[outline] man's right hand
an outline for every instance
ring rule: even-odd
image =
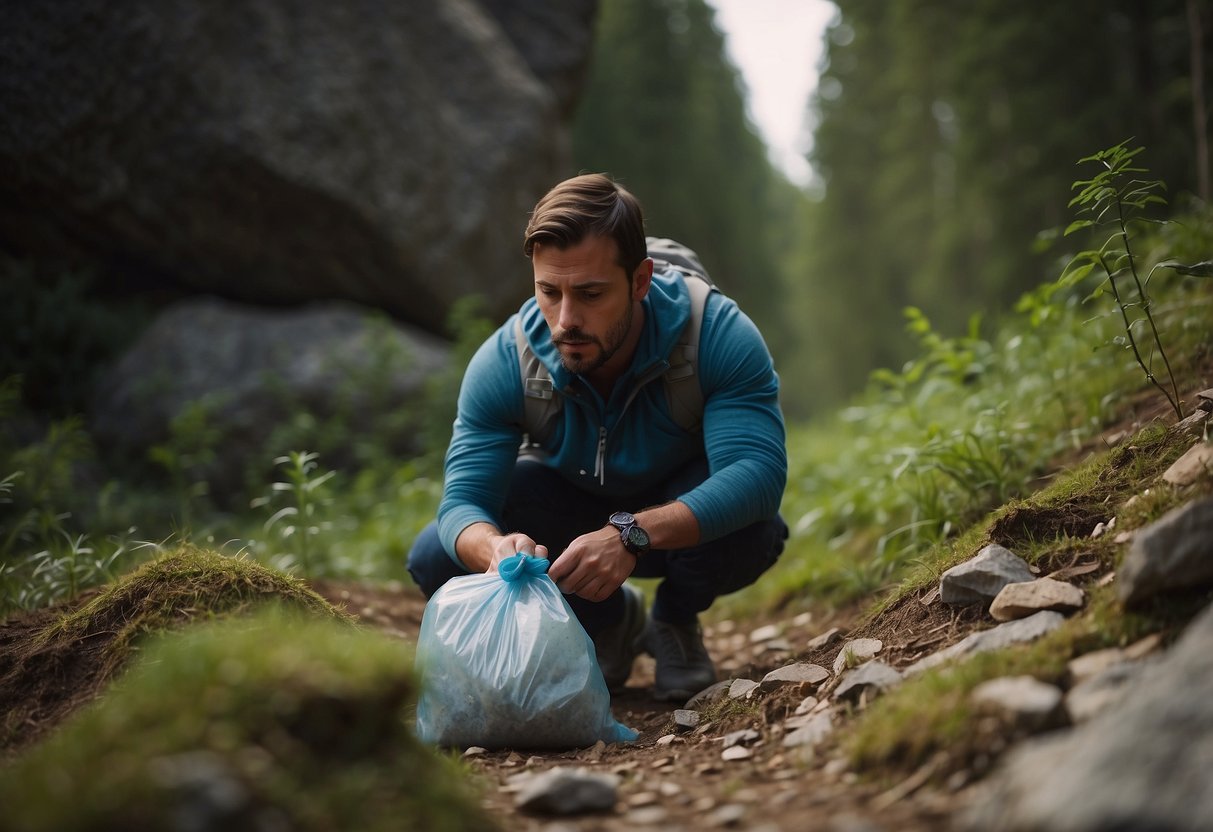
[[[456,552],[460,561],[470,572],[486,572],[495,571],[499,563],[504,559],[520,553],[545,558],[549,555],[546,546],[537,545],[529,536],[519,532],[504,534],[492,524],[481,522],[467,527],[460,534],[456,542]]]
[[[485,572],[495,571],[502,560],[518,554],[547,558],[548,550],[546,546],[538,545],[528,536],[522,533],[512,533],[491,538],[491,560]]]

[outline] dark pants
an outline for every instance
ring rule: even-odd
[[[687,623],[711,605],[716,598],[753,584],[781,555],[789,529],[778,514],[710,542],[679,550],[652,550],[640,558],[633,577],[665,579],[658,585],[652,617],[670,623]],[[582,491],[542,463],[521,458],[515,468],[502,517],[506,530],[523,532],[548,549],[553,561],[577,536],[604,527],[610,513],[620,510],[635,512],[673,500],[708,478],[704,459],[691,464],[651,490],[624,498],[605,498]],[[408,556],[408,570],[427,598],[451,578],[469,573],[446,553],[438,538],[436,523],[431,523],[419,534]],[[623,615],[623,591],[618,590],[602,602],[590,602],[572,595],[564,596],[590,636],[618,621]]]

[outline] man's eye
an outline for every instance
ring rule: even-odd
[[[587,300],[595,300],[599,298],[602,293],[594,291],[596,292],[583,292],[582,297]]]

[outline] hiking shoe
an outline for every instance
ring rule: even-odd
[[[640,651],[638,640],[645,628],[646,618],[644,595],[638,589],[625,583],[622,587],[624,598],[624,613],[620,621],[600,633],[593,639],[598,662],[609,691],[613,693],[623,689],[631,673],[634,660]]]
[[[673,624],[651,619],[642,638],[644,649],[656,659],[656,677],[653,693],[654,697],[663,701],[685,701],[717,681],[715,667],[703,643],[702,631],[697,620],[683,624]]]

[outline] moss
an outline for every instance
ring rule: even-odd
[[[239,614],[268,599],[326,616],[343,617],[335,608],[297,579],[272,570],[255,562],[185,544],[175,551],[147,564],[101,591],[95,598],[62,618],[38,639],[41,645],[102,635],[107,636],[107,664],[114,666],[125,660],[140,636],[178,627],[194,620],[208,620],[224,614]]]
[[[298,830],[481,829],[491,828],[450,761],[417,742],[404,718],[415,693],[411,655],[397,640],[277,607],[246,617],[218,621],[157,638],[96,706],[80,713],[48,741],[0,772],[0,804],[6,807],[6,826],[13,830],[176,828],[186,819],[202,828],[285,828]]]

